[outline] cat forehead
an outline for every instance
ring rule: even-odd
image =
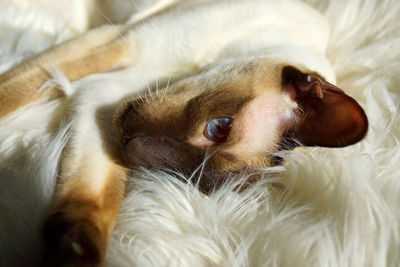
[[[255,98],[270,92],[279,92],[281,88],[281,69],[280,64],[263,60],[248,61],[225,64],[213,67],[199,75],[190,77],[175,83],[167,89],[161,90],[156,94],[153,93],[143,97],[136,97],[127,101],[122,106],[117,114],[117,119],[130,128],[135,128],[142,131],[141,127],[153,132],[156,127],[166,128],[167,127],[175,127],[182,128],[184,123],[185,128],[189,128],[197,124],[216,117],[223,116],[234,116],[246,103]]]
[[[194,110],[206,109],[213,113],[213,111],[225,108],[232,109],[255,97],[273,91],[277,92],[281,90],[281,75],[282,65],[275,62],[266,62],[262,60],[256,60],[236,63],[226,64],[212,68],[196,76],[190,77],[176,83],[167,90],[156,95],[151,95],[146,98],[146,102],[140,107],[149,113],[163,113],[164,109],[174,110],[185,107],[187,112]]]

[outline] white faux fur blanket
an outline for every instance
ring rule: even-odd
[[[263,179],[240,194],[234,193],[229,185],[206,197],[193,188],[165,174],[145,171],[132,176],[116,227],[109,244],[106,266],[359,266],[400,266],[400,117],[398,113],[400,101],[400,2],[396,0],[306,0],[328,17],[332,32],[328,53],[336,72],[338,85],[362,104],[369,118],[370,126],[366,139],[350,147],[337,149],[317,148],[297,149],[288,155],[284,166],[269,170]],[[14,113],[0,120],[0,266],[31,266],[37,264],[41,251],[40,224],[53,192],[59,155],[68,136],[67,128],[46,120],[45,112],[56,112],[60,104],[58,98],[47,102],[41,101]],[[118,0],[126,12],[119,14],[101,1],[0,0],[0,73],[23,59],[86,30],[93,25],[124,19],[130,14],[166,1],[160,0]],[[61,129],[55,133],[48,129]]]

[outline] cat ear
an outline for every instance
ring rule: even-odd
[[[365,112],[357,102],[351,97],[345,94],[342,90],[326,81],[316,73],[305,73],[292,66],[285,66],[282,71],[282,83],[283,87],[298,104],[301,110],[300,120],[289,130],[289,134],[294,137],[304,145],[309,146],[341,147],[353,144],[361,140],[366,134],[368,127],[368,121]]]

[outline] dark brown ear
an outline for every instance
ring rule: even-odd
[[[290,130],[290,134],[300,141],[303,145],[312,146],[339,147],[350,145],[360,141],[366,134],[368,127],[368,121],[365,112],[353,98],[347,95],[340,89],[326,81],[316,73],[305,73],[291,66],[283,67],[282,74],[282,80],[284,89],[288,91],[293,99],[297,102],[302,110],[299,122]]]

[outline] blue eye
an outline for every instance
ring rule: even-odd
[[[233,119],[229,117],[221,117],[219,118],[215,118],[208,122],[206,126],[204,131],[204,135],[207,139],[212,141],[218,144],[225,142],[227,138],[232,127],[232,125]]]

